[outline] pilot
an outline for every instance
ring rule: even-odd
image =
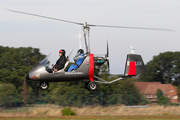
[[[60,69],[64,68],[64,66],[66,62],[67,58],[66,60],[65,52],[66,53],[64,49],[62,49],[59,51],[59,55],[60,57],[57,61],[55,65],[52,65],[52,67],[53,68],[46,70],[50,73],[54,72],[52,71],[57,72],[58,70],[62,70]]]
[[[76,65],[72,65],[68,68],[67,72],[69,72],[73,70],[78,68],[81,64],[84,58],[83,54],[84,56],[84,52],[83,49],[79,49],[77,52],[76,56],[72,59],[74,59]]]

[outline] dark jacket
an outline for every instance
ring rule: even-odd
[[[66,62],[66,57],[65,56],[61,56],[57,61],[55,65],[55,69],[62,70],[60,69],[64,68],[64,66]]]

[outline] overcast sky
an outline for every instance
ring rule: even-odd
[[[129,43],[136,48],[135,53],[142,55],[145,63],[149,62],[153,57],[153,56],[166,51],[179,51],[180,49],[180,0],[92,0],[88,1],[84,0],[0,0],[0,45],[12,47],[27,47],[40,48],[40,53],[47,55],[51,52],[50,60],[50,64],[55,63],[58,58],[59,58],[58,53],[61,48],[65,49],[68,55],[73,48],[74,50],[72,54],[71,61],[79,46],[77,34],[83,33],[82,30],[82,26],[43,18],[16,13],[5,10],[6,9],[10,9],[25,12],[46,16],[71,21],[83,23],[86,22],[90,24],[119,26],[136,27],[158,28],[162,28],[174,30],[175,32],[145,30],[120,29],[112,28],[91,27],[90,34],[90,41],[91,53],[98,54],[102,54],[106,53],[106,40],[107,38],[109,43],[110,63],[110,74],[120,74],[124,73],[124,68],[126,57],[131,51],[128,43]]]

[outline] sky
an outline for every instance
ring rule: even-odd
[[[59,57],[58,51],[65,48],[67,55],[73,50],[70,60],[73,62],[73,57],[76,53],[79,47],[79,40],[76,34],[83,34],[82,26],[74,24],[58,21],[27,15],[12,12],[5,10],[8,9],[30,13],[60,19],[81,23],[87,22],[89,24],[118,26],[137,27],[158,28],[174,30],[174,32],[166,31],[141,30],[129,29],[94,27],[90,27],[90,49],[93,54],[106,54],[106,40],[108,40],[109,46],[110,74],[123,74],[124,72],[126,57],[131,51],[129,43],[136,49],[135,53],[141,55],[145,64],[154,58],[152,57],[161,53],[169,51],[180,51],[180,23],[179,25],[180,17],[180,0],[89,0],[91,1],[83,0],[0,0],[0,46],[19,47],[28,47],[39,48],[41,53],[47,55],[51,53],[50,59],[50,64],[54,64]],[[85,48],[84,43],[83,44],[83,48]]]

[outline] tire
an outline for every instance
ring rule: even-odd
[[[42,90],[46,90],[50,87],[49,86],[48,82],[41,82],[39,85],[39,86]]]
[[[96,82],[90,82],[87,84],[87,88],[92,91],[95,91],[97,88],[98,87]]]

